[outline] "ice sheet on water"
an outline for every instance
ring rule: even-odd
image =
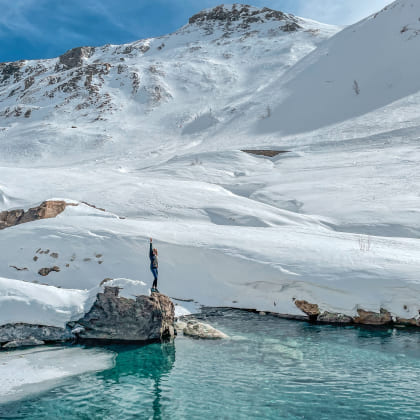
[[[2,384],[0,388],[0,404],[24,398],[29,395],[45,391],[54,387],[66,378],[88,372],[104,370],[112,367],[116,356],[113,352],[100,349],[87,349],[79,347],[44,347],[40,348],[0,353],[0,375]]]

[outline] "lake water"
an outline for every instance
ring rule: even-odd
[[[208,322],[230,335],[231,339],[216,341],[196,340],[180,336],[171,344],[154,344],[142,347],[128,346],[109,346],[109,350],[117,354],[114,368],[104,371],[74,376],[48,390],[29,398],[0,406],[0,418],[51,419],[325,419],[420,419],[420,333],[415,331],[389,330],[370,330],[347,327],[319,326],[239,311],[225,310],[208,317]]]

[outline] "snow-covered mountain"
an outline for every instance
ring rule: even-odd
[[[302,314],[292,299],[303,299],[318,304],[322,310],[355,315],[358,308],[379,312],[381,307],[400,317],[411,318],[419,315],[420,202],[418,164],[420,86],[416,73],[418,57],[420,5],[412,0],[398,0],[377,14],[343,30],[279,12],[239,5],[223,6],[201,12],[175,33],[126,45],[76,48],[55,59],[1,64],[0,71],[0,209],[27,208],[54,197],[91,203],[104,211],[82,204],[70,206],[56,218],[32,222],[1,230],[4,246],[0,255],[0,276],[23,281],[39,281],[64,288],[93,289],[106,277],[148,281],[147,238],[154,237],[160,254],[160,290],[173,297],[195,300],[202,304],[252,308],[290,314]],[[289,152],[271,158],[244,153],[241,149],[275,149]],[[39,280],[38,269],[54,265],[61,269]]]
[[[207,129],[223,127],[240,118],[253,102],[252,96],[276,79],[323,41],[336,32],[338,28],[299,18],[266,8],[260,9],[239,5],[231,5],[204,11],[190,18],[189,23],[174,33],[169,35],[118,46],[108,45],[99,48],[83,47],[71,50],[56,59],[5,63],[0,66],[0,136],[3,146],[2,161],[53,158],[80,159],[80,155],[98,158],[104,154],[113,155],[123,148],[154,150],[156,143],[178,142],[178,147],[191,145],[191,136],[206,135]],[[262,116],[267,112],[264,104],[259,112]]]

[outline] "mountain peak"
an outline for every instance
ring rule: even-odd
[[[240,4],[225,5],[223,4],[210,9],[205,9],[189,18],[189,24],[205,25],[210,23],[229,24],[237,22],[240,26],[245,28],[254,23],[270,21],[284,21],[288,31],[294,31],[300,28],[298,24],[298,20],[294,15],[288,14],[265,7],[263,8],[259,8],[248,5]]]

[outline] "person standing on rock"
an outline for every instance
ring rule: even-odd
[[[150,263],[150,269],[154,277],[154,279],[151,291],[154,292],[158,292],[157,286],[158,276],[158,252],[156,248],[153,248],[152,239],[151,237],[150,240],[150,249],[149,253]]]

